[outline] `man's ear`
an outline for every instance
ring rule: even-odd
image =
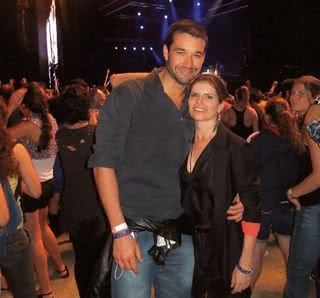
[[[163,56],[166,62],[168,61],[169,50],[167,46],[167,45],[164,44],[163,47]]]

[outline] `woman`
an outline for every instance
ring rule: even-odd
[[[29,240],[23,228],[22,213],[17,199],[14,194],[18,194],[18,181],[21,181],[20,185],[25,192],[37,198],[41,195],[41,186],[29,155],[25,148],[20,144],[13,145],[10,140],[5,127],[7,118],[5,105],[0,101],[0,177],[1,181],[0,204],[0,240],[1,244],[0,255],[0,267],[7,280],[10,290],[15,298],[32,298],[36,297],[35,286],[31,257],[31,253]],[[3,214],[4,211],[9,211],[8,217]],[[5,225],[5,217],[10,221]],[[9,234],[8,238],[5,234]]]
[[[271,230],[274,234],[278,243],[285,262],[287,263],[289,253],[290,239],[293,230],[294,214],[294,210],[292,206],[288,201],[286,195],[286,190],[298,182],[299,176],[299,155],[301,152],[300,135],[296,126],[294,118],[287,101],[279,97],[275,97],[268,101],[265,108],[265,124],[263,129],[258,133],[253,134],[249,139],[252,146],[257,167],[258,174],[260,178],[260,190],[262,205],[262,214],[260,230],[257,239],[254,256],[254,271],[251,283],[252,290],[261,273],[263,260]]]
[[[320,194],[320,155],[319,136],[320,104],[319,100],[320,90],[320,80],[312,76],[304,76],[294,81],[290,98],[290,103],[293,110],[301,120],[301,129],[306,147],[302,165],[302,175],[303,181],[288,190],[287,193],[288,199],[295,205],[297,210],[288,264],[288,277],[286,293],[287,298],[297,297],[302,298],[308,297],[309,287],[309,277],[318,262],[320,255]]]
[[[249,287],[252,271],[252,261],[256,236],[258,232],[260,216],[257,177],[253,166],[252,155],[245,141],[228,131],[219,121],[219,114],[223,108],[223,100],[228,95],[224,82],[218,77],[212,74],[201,74],[192,82],[189,100],[189,112],[195,123],[195,135],[189,154],[181,169],[182,204],[194,227],[195,261],[193,291],[194,297],[222,298],[233,297],[250,297],[250,291]],[[244,223],[226,222],[224,215],[238,192],[244,207]]]
[[[22,202],[22,206],[25,217],[25,226],[31,238],[32,257],[37,278],[39,285],[38,296],[46,298],[53,297],[49,279],[47,252],[53,259],[56,270],[60,278],[65,278],[69,276],[68,270],[61,257],[56,239],[48,225],[48,203],[53,191],[53,185],[52,181],[53,175],[53,166],[56,156],[57,148],[55,140],[55,134],[57,130],[57,125],[55,120],[48,112],[46,103],[44,90],[36,83],[30,83],[20,105],[20,109],[25,119],[18,124],[8,129],[12,138],[25,145],[31,156],[33,164],[40,180],[42,187],[42,196],[38,199],[23,193]]]
[[[59,130],[57,135],[57,139],[63,172],[64,180],[64,191],[62,192],[61,213],[60,217],[62,230],[69,233],[71,241],[75,252],[75,277],[80,297],[85,298],[90,297],[93,285],[92,280],[94,273],[95,267],[106,241],[107,234],[106,230],[107,224],[100,203],[93,178],[92,171],[87,168],[87,161],[92,152],[92,148],[94,143],[95,127],[89,124],[89,110],[90,102],[88,98],[77,91],[78,86],[69,86],[59,98],[58,113],[63,116],[61,120],[63,124]],[[106,288],[99,288],[99,297],[109,297],[107,286]]]
[[[249,102],[250,96],[250,91],[246,86],[242,86],[235,91],[235,103],[233,107],[225,112],[222,120],[225,124],[225,125],[229,127],[231,131],[245,139],[254,132],[259,130],[259,120],[257,112],[250,106]]]

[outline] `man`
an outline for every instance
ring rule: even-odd
[[[128,81],[113,90],[101,111],[97,132],[97,142],[94,154],[89,161],[89,166],[94,167],[96,181],[101,199],[115,238],[113,250],[114,262],[112,270],[112,298],[132,297],[137,298],[150,297],[152,285],[155,289],[156,297],[165,298],[186,298],[191,297],[192,278],[194,261],[192,240],[190,235],[183,234],[177,236],[175,220],[183,213],[180,203],[180,195],[178,171],[187,154],[193,133],[193,124],[187,115],[186,87],[199,73],[205,58],[207,43],[207,35],[204,28],[192,20],[182,20],[175,23],[169,28],[163,49],[166,65],[163,69],[155,70],[144,79]],[[233,209],[229,210],[235,219],[239,217],[239,204]],[[140,230],[135,235],[130,234],[131,230]],[[155,243],[153,234],[157,235]],[[168,222],[174,222],[171,226]]]

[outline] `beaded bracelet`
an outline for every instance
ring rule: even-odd
[[[236,268],[242,273],[246,275],[251,275],[253,273],[253,269],[251,269],[247,270],[243,268],[238,264],[236,264]]]
[[[117,239],[125,236],[130,235],[131,231],[128,229],[124,229],[126,230],[123,230],[119,232],[112,234],[113,239]]]

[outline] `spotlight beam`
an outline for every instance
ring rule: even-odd
[[[104,16],[109,16],[115,13],[116,12],[121,10],[129,6],[131,6],[131,4],[135,1],[131,1],[126,4],[124,4],[124,5],[117,8],[105,14]]]

